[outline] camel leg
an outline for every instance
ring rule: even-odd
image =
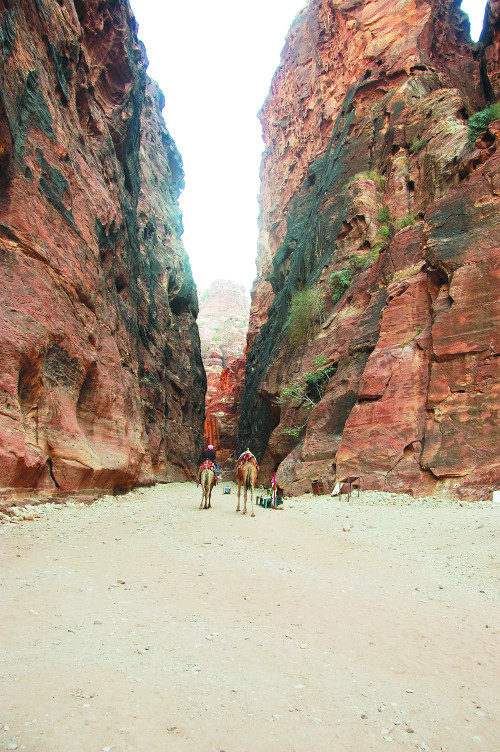
[[[252,485],[250,489],[251,497],[251,517],[255,517],[253,505],[253,487]]]
[[[247,489],[246,484],[245,482],[244,493],[244,505],[242,514],[245,515],[246,515],[247,509]]]
[[[240,498],[241,486],[239,482],[238,483],[238,501],[237,505],[236,512],[240,512]]]
[[[209,491],[208,498],[208,508],[211,508],[211,495],[213,486],[212,488],[211,486]]]

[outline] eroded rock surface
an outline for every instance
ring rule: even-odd
[[[349,475],[361,475],[364,487],[424,494],[432,492],[488,495],[500,483],[499,352],[500,123],[492,123],[474,146],[468,143],[467,119],[492,100],[498,85],[498,2],[490,2],[481,45],[473,46],[459,0],[404,0],[395,6],[387,0],[353,2],[312,0],[293,24],[261,116],[266,146],[262,166],[259,275],[252,292],[246,375],[239,446],[250,443],[267,471],[279,464],[278,481],[288,494],[310,492],[312,480],[320,479],[328,486]],[[302,339],[292,347],[290,313],[295,293],[305,288],[314,290],[323,311]],[[312,411],[305,400],[276,401],[285,384],[306,385],[307,374],[328,371],[328,380]]]
[[[200,293],[200,312],[198,320],[202,350],[202,356],[207,376],[206,414],[205,427],[205,441],[214,445],[216,449],[218,462],[225,473],[224,478],[234,471],[238,426],[244,381],[245,365],[245,352],[250,302],[243,286],[228,280],[215,280],[209,289]]]
[[[1,164],[0,249],[1,264],[0,485],[6,492],[29,488],[60,493],[82,489],[116,489],[161,480],[178,480],[193,476],[203,431],[205,379],[196,324],[197,298],[186,253],[180,240],[181,220],[177,199],[183,184],[182,161],[160,115],[164,96],[146,74],[147,59],[128,3],[91,0],[18,0],[0,5],[0,160]]]

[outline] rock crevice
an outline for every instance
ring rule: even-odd
[[[215,280],[208,289],[201,292],[199,322],[203,361],[207,375],[206,417],[205,426],[205,443],[214,445],[218,462],[224,473],[225,480],[231,477],[235,467],[237,435],[245,368],[245,348],[250,302],[244,288],[236,283],[226,280]]]

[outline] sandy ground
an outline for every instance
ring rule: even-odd
[[[1,566],[0,749],[36,752],[178,752],[352,751],[403,749],[496,752],[500,749],[499,552],[500,504],[425,501],[368,492],[351,501],[309,496],[286,501],[282,512],[256,507],[256,518],[235,514],[236,497],[215,489],[212,510],[199,511],[200,492],[194,484],[174,484],[103,499],[91,506],[74,503],[37,507],[35,519],[0,525]]]

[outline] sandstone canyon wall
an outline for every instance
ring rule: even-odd
[[[83,489],[121,489],[158,480],[178,480],[194,476],[203,433],[205,379],[196,324],[197,298],[186,253],[180,239],[182,229],[177,200],[183,181],[182,161],[162,119],[163,95],[146,74],[147,59],[127,0],[1,0],[0,5],[0,165],[1,169],[0,228],[0,485],[4,493],[26,489],[64,494]]]
[[[423,494],[433,493],[487,495],[500,484],[499,358],[500,338],[500,122],[493,122],[474,145],[468,143],[468,117],[499,97],[499,2],[490,1],[481,45],[470,42],[468,21],[457,0],[311,0],[292,26],[261,117],[266,148],[263,155],[258,276],[253,288],[239,448],[249,443],[263,464],[264,477],[278,464],[278,481],[289,495],[310,491],[312,480],[322,480],[328,488],[347,475],[361,475],[364,487]],[[292,337],[292,304],[305,289],[317,307],[302,338]],[[316,374],[324,375],[323,389],[312,410],[306,408]],[[300,387],[299,398],[277,401],[284,384]]]
[[[200,291],[200,311],[198,320],[202,350],[202,357],[207,376],[205,435],[205,444],[213,444],[217,452],[217,458],[226,480],[234,472],[239,418],[244,381],[245,365],[245,351],[250,302],[243,286],[228,280],[215,280],[207,291]]]

